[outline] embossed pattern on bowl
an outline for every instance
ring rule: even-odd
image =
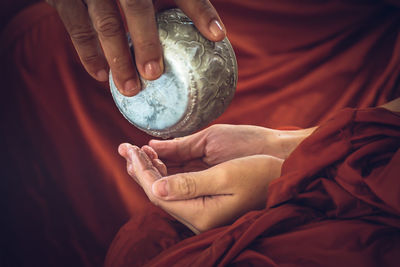
[[[188,17],[180,9],[171,9],[157,14],[157,21],[160,40],[163,50],[165,70],[163,74],[159,79],[152,81],[141,79],[143,89],[140,93],[132,97],[123,96],[116,88],[110,71],[110,87],[115,103],[125,118],[138,128],[153,136],[164,138],[184,136],[192,133],[208,124],[223,113],[233,98],[237,82],[237,65],[234,52],[227,38],[219,42],[212,42],[203,37]]]

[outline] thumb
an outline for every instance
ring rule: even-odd
[[[152,194],[158,198],[165,200],[180,200],[197,198],[198,197],[230,194],[226,183],[227,179],[223,172],[217,168],[211,168],[203,171],[182,173],[164,177],[154,182],[152,186]]]

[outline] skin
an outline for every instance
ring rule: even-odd
[[[141,0],[120,0],[120,9],[116,0],[47,0],[46,2],[53,6],[58,12],[71,38],[73,44],[86,70],[91,76],[99,81],[108,81],[108,68],[113,74],[114,82],[121,93],[127,96],[135,95],[142,89],[138,74],[148,80],[154,80],[161,76],[164,70],[163,58],[155,18],[155,7],[153,3],[163,1]],[[225,28],[215,9],[208,0],[176,0],[175,4],[185,12],[193,21],[195,25],[206,38],[212,41],[221,41],[226,35]],[[134,63],[129,51],[124,24],[124,19],[133,41],[135,63]]]
[[[159,206],[188,227],[196,234],[219,226],[231,223],[240,216],[249,211],[264,208],[269,183],[280,176],[282,162],[296,146],[314,130],[314,128],[297,131],[279,131],[253,126],[215,125],[197,133],[186,137],[163,141],[151,140],[149,145],[141,148],[125,143],[119,146],[119,153],[126,159],[128,173],[143,189],[150,201]],[[164,160],[168,166],[177,166],[185,171],[169,175]],[[288,148],[281,154],[282,147]],[[163,162],[157,157],[163,157]]]

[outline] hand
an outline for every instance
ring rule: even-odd
[[[120,0],[121,8],[125,16],[126,22],[133,42],[136,65],[132,62],[132,58],[130,54],[123,22],[116,0],[46,0],[49,4],[56,8],[70,36],[82,63],[89,74],[99,81],[106,81],[108,77],[107,70],[109,66],[113,74],[114,82],[121,93],[128,96],[136,95],[140,90],[141,86],[136,70],[137,69],[141,76],[148,80],[157,79],[163,72],[163,65],[162,52],[155,19],[153,0]],[[221,41],[225,36],[225,29],[215,9],[208,0],[175,0],[176,4],[189,16],[202,34],[211,41]]]
[[[262,127],[246,125],[231,125],[220,124],[212,126],[192,135],[165,141],[152,140],[148,143],[156,152],[160,157],[168,161],[175,161],[182,162],[200,159],[209,166],[212,166],[236,158],[259,154],[268,155],[282,159],[286,159],[299,143],[313,132],[315,128],[291,131],[282,131]]]
[[[265,207],[267,189],[269,182],[280,176],[282,159],[264,155],[253,156],[236,159],[219,164],[203,171],[183,173],[167,176],[167,170],[165,166],[158,158],[154,150],[147,146],[140,148],[127,144],[120,144],[119,153],[126,158],[128,172],[141,186],[150,200],[188,227],[196,234],[213,228],[231,223],[237,218],[249,211]]]

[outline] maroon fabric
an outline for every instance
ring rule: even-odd
[[[365,107],[376,106],[399,96],[398,81],[400,74],[400,9],[378,0],[325,1],[313,0],[304,1],[292,0],[275,1],[255,0],[250,1],[234,0],[218,0],[213,2],[227,27],[229,38],[233,45],[238,59],[239,73],[239,82],[236,94],[232,104],[218,122],[225,122],[255,124],[274,128],[289,125],[304,128],[314,126],[345,107]]]
[[[360,110],[347,109],[340,112],[320,127],[296,149],[284,163],[282,176],[270,184],[266,210],[250,212],[237,220],[233,225],[215,229],[177,243],[180,239],[179,230],[171,227],[167,220],[162,218],[147,217],[148,224],[140,224],[132,220],[123,226],[112,244],[107,257],[106,266],[142,266],[142,256],[136,248],[148,247],[147,256],[153,251],[155,257],[163,247],[164,252],[148,263],[148,266],[247,266],[398,266],[400,255],[400,116],[383,109],[376,108]],[[137,240],[136,232],[147,233],[149,238]],[[148,245],[157,241],[160,246],[156,249]],[[162,225],[164,230],[158,232],[156,225]]]
[[[140,188],[127,175],[123,161],[116,152],[118,144],[125,141],[140,145],[146,144],[150,137],[137,130],[122,117],[113,103],[107,84],[95,82],[83,69],[60,20],[54,10],[44,3],[38,3],[19,13],[2,32],[0,46],[2,96],[0,100],[1,131],[0,146],[3,152],[1,156],[0,182],[2,233],[0,265],[11,266],[101,266],[108,247],[120,227],[130,219],[134,221],[157,215],[166,218],[164,213],[150,204]],[[313,126],[344,107],[367,107],[383,103],[399,95],[398,84],[400,57],[399,26],[400,22],[399,9],[379,1],[300,1],[294,0],[262,1],[215,0],[214,3],[226,25],[230,39],[236,52],[239,66],[239,81],[235,99],[227,111],[217,122],[251,124],[273,127],[290,126],[304,127]],[[19,2],[5,0],[6,13],[20,9]],[[157,250],[162,251],[173,243],[164,242]],[[175,241],[188,233],[171,235]],[[144,261],[154,254],[150,249]],[[226,245],[233,240],[227,236]]]

